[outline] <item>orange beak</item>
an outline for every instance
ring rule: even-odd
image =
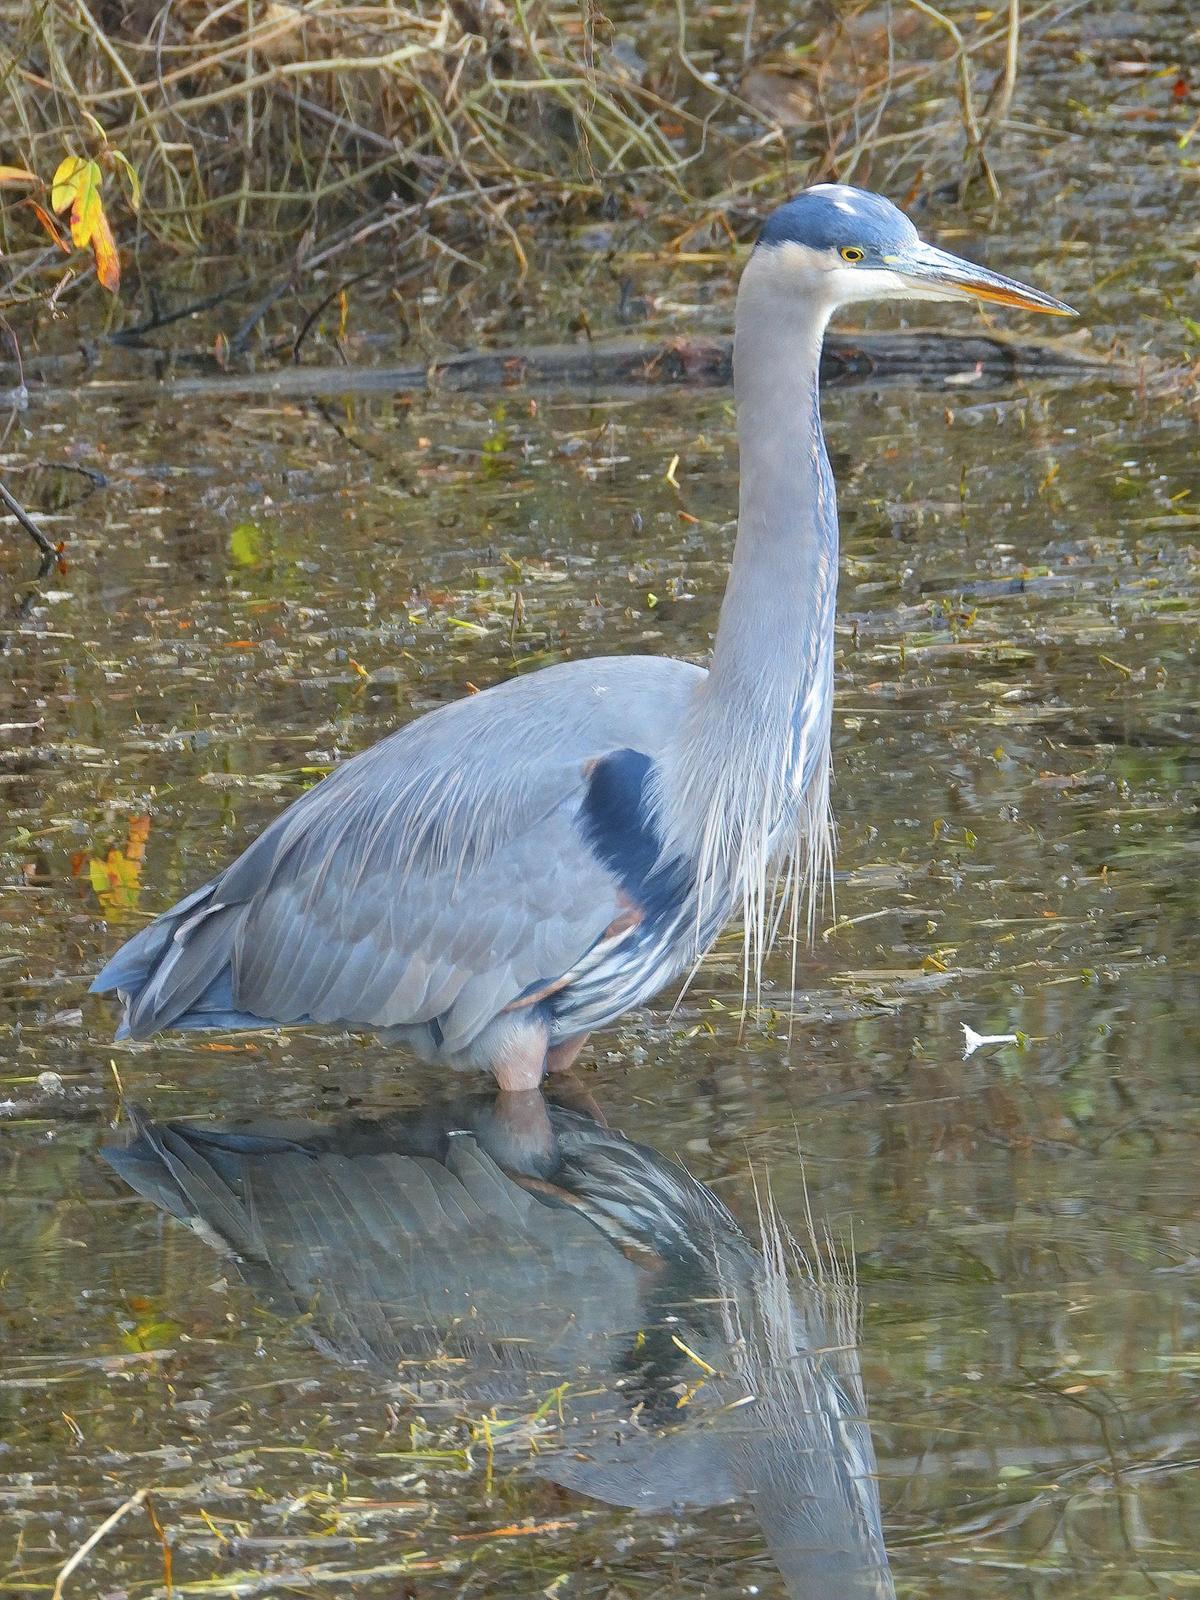
[[[1064,302],[1033,288],[921,242],[902,255],[887,258],[888,265],[906,280],[917,293],[945,299],[971,298],[1012,307],[1059,316],[1076,316],[1075,310]]]

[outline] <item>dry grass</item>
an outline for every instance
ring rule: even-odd
[[[523,266],[522,232],[537,213],[653,213],[671,229],[754,211],[757,189],[826,176],[908,181],[929,168],[958,180],[988,171],[983,146],[1007,108],[1016,66],[1020,0],[996,21],[960,26],[924,0],[907,0],[887,14],[851,4],[831,23],[827,9],[651,5],[623,35],[591,4],[557,7],[534,0],[366,0],[163,0],[0,0],[0,30],[7,54],[0,75],[8,147],[0,158],[48,176],[66,150],[98,152],[102,132],[135,163],[144,189],[142,232],[179,252],[211,252],[269,237],[276,252],[348,224],[457,236],[482,230],[505,239]],[[3,243],[9,252],[33,245],[32,212],[9,205]],[[983,106],[974,83],[983,66],[993,84]],[[132,219],[113,206],[127,239]]]

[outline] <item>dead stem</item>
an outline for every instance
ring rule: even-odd
[[[149,1488],[143,1486],[124,1502],[102,1523],[92,1533],[59,1570],[53,1589],[51,1600],[61,1600],[67,1580],[86,1559],[89,1554],[128,1513],[142,1504],[150,1492]]]
[[[534,204],[588,208],[621,198],[629,183],[669,230],[712,212],[752,208],[759,193],[828,173],[864,180],[877,150],[909,151],[916,101],[928,104],[941,79],[957,88],[959,119],[939,119],[908,166],[915,171],[935,146],[953,162],[952,134],[964,133],[968,152],[960,183],[980,169],[996,191],[985,148],[1007,117],[1016,84],[1021,0],[1009,0],[1007,24],[966,38],[955,20],[929,0],[907,0],[920,21],[902,40],[888,22],[881,37],[864,0],[828,24],[816,18],[777,31],[750,10],[738,48],[728,60],[700,50],[690,9],[679,3],[672,22],[647,20],[643,62],[617,54],[605,19],[542,6],[383,0],[351,7],[321,0],[291,10],[242,0],[212,8],[181,4],[163,9],[148,37],[96,10],[88,0],[29,9],[21,0],[0,0],[0,22],[13,40],[10,68],[0,79],[23,161],[40,176],[53,170],[64,149],[119,150],[136,165],[145,195],[138,226],[169,247],[191,253],[266,233],[296,240],[333,208],[340,223],[373,207],[383,184],[420,219],[435,204],[479,233],[506,240],[521,273],[527,267],[523,211]],[[749,67],[774,82],[807,86],[813,115],[794,124],[752,92]],[[30,243],[33,212],[10,206],[0,226],[7,254]],[[972,85],[980,64],[996,73],[996,86],[981,116]],[[930,48],[934,32],[950,35],[952,55]],[[36,273],[22,293],[42,293]]]

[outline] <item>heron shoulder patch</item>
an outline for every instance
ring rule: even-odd
[[[586,764],[587,787],[581,814],[585,836],[591,849],[617,877],[628,892],[636,896],[658,862],[660,843],[650,812],[648,789],[653,758],[643,752],[624,748]]]

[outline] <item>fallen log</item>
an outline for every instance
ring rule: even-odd
[[[669,385],[721,386],[732,382],[732,339],[724,336],[704,336],[653,343],[630,340],[489,352],[471,352],[438,362],[426,375],[431,386],[451,390],[510,386]],[[961,335],[925,330],[899,333],[831,333],[826,339],[821,368],[822,382],[828,386],[866,382],[928,383],[937,386],[1013,380],[1020,376],[1082,377],[1112,372],[1110,363],[1059,344],[1015,341],[996,336]]]
[[[665,386],[719,387],[731,381],[731,339],[725,336],[705,335],[656,341],[622,340],[460,353],[428,365],[290,366],[261,370],[220,370],[210,356],[182,359],[189,365],[205,364],[210,370],[172,376],[182,358],[164,351],[121,351],[122,376],[100,376],[114,365],[109,359],[99,368],[89,366],[86,355],[27,360],[25,377],[30,396],[59,397],[72,365],[83,381],[71,387],[71,395],[152,392],[164,398],[235,394],[293,396],[370,392],[483,391],[509,388],[620,389]],[[833,333],[826,338],[821,380],[829,387],[863,384],[935,387],[993,386],[1027,378],[1075,381],[1098,379],[1126,386],[1136,380],[1131,369],[1060,342],[1027,342],[999,336],[916,330],[907,332]],[[158,365],[159,378],[128,375],[130,357],[139,362],[151,357]]]

